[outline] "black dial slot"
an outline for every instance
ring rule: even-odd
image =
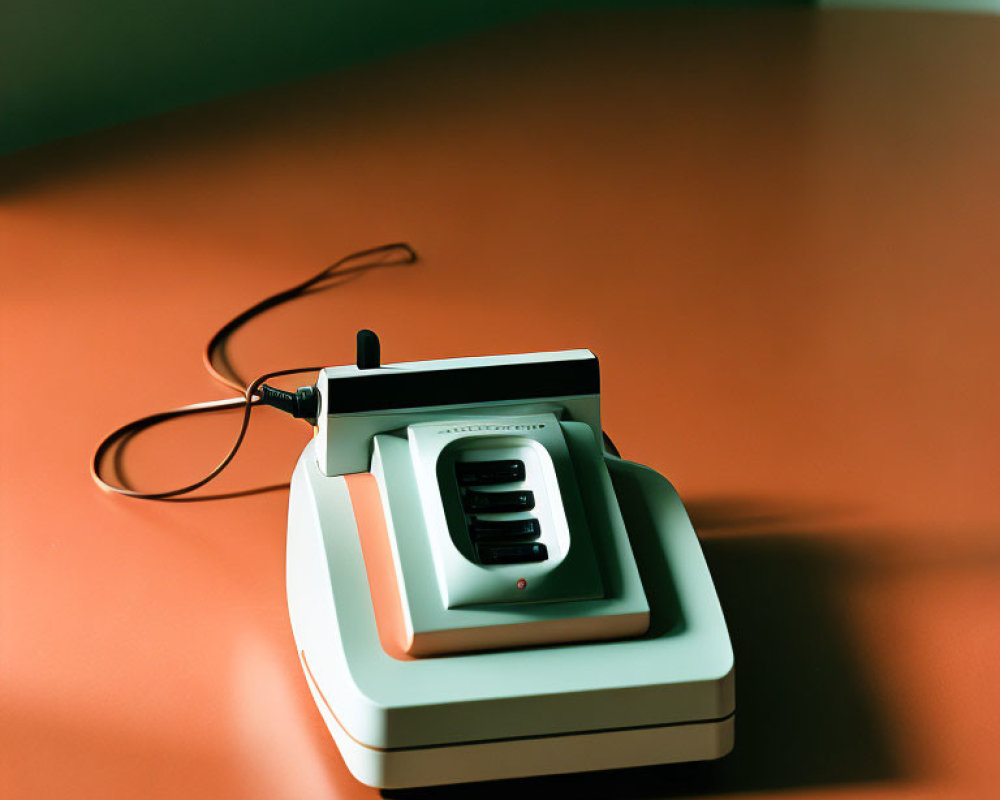
[[[538,539],[541,533],[540,525],[537,519],[532,518],[496,521],[473,518],[469,522],[469,532],[473,542],[493,542],[506,543],[529,542]]]
[[[525,544],[492,544],[480,543],[477,548],[481,564],[488,565],[532,563],[547,560],[547,549],[544,544],[539,543]]]
[[[525,480],[525,466],[522,460],[504,460],[465,462],[456,463],[456,472],[459,484],[467,487],[500,484],[518,482]]]

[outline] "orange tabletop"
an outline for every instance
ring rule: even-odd
[[[349,776],[308,693],[289,630],[284,593],[285,483],[310,430],[268,409],[255,414],[248,442],[230,470],[202,494],[232,496],[199,502],[145,503],[101,493],[90,480],[87,461],[102,434],[138,415],[227,394],[202,371],[199,348],[229,316],[355,249],[405,238],[421,252],[418,265],[374,270],[262,316],[231,339],[228,357],[244,377],[287,366],[350,362],[356,328],[379,331],[386,361],[587,347],[602,359],[604,424],[625,457],[651,465],[674,481],[700,533],[729,622],[737,659],[737,746],[717,765],[664,767],[417,792],[417,796],[506,797],[512,792],[605,798],[737,793],[763,797],[986,798],[1000,785],[1000,102],[1000,18],[797,10],[753,13],[632,13],[551,17],[412,54],[26,151],[0,160],[2,319],[2,784],[4,798],[339,798],[376,796]],[[237,418],[223,415],[166,426],[130,442],[122,464],[139,487],[166,488],[206,470],[227,446]]]

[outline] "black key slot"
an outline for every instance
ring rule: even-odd
[[[480,562],[485,565],[514,564],[539,562],[547,559],[547,549],[544,544],[539,543],[525,544],[483,544],[477,546]]]
[[[458,480],[461,486],[473,486],[492,485],[522,481],[525,480],[525,469],[524,462],[519,460],[496,460],[494,461],[466,462],[457,462],[455,466]]]
[[[473,518],[469,523],[470,536],[474,542],[504,542],[509,543],[534,541],[540,537],[540,524],[536,518],[495,521],[477,519]]]
[[[464,496],[464,506],[466,511],[473,513],[491,513],[528,511],[534,507],[534,496],[532,491],[528,490],[503,491],[499,492],[482,492],[468,489]]]

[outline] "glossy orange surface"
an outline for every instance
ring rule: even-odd
[[[357,327],[379,330],[386,361],[589,346],[602,358],[605,425],[624,455],[666,473],[688,504],[718,584],[737,652],[737,750],[717,765],[657,768],[420,793],[458,798],[532,793],[599,798],[737,794],[759,797],[984,798],[1000,786],[1000,476],[1000,20],[967,16],[791,11],[557,17],[330,76],[123,127],[4,159],[0,213],[2,361],[2,785],[4,798],[372,798],[346,771],[309,696],[287,620],[284,593],[285,490],[201,502],[147,503],[101,494],[89,480],[88,456],[104,432],[142,413],[224,395],[201,371],[199,349],[217,326],[244,307],[357,248],[405,237],[422,253],[419,265],[377,270],[267,314],[233,338],[228,354],[244,376],[286,366],[350,361]],[[164,488],[201,473],[225,447],[236,418],[170,424],[130,444],[123,464],[139,487]],[[285,483],[310,430],[267,410],[255,416],[246,448],[209,494]]]

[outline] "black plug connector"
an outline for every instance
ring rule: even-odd
[[[274,388],[262,383],[258,390],[259,403],[279,409],[297,418],[303,418],[311,421],[317,418],[319,410],[319,393],[315,386],[300,387],[294,393]]]

